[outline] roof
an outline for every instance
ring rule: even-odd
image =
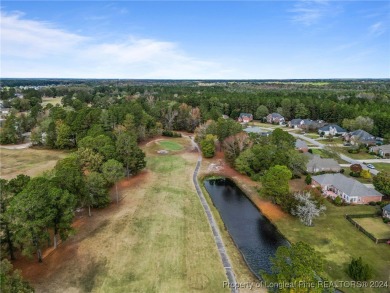
[[[275,113],[268,114],[270,115],[274,118],[283,118],[283,116],[281,114],[277,113],[273,112]]]
[[[297,139],[295,143],[295,147],[299,149],[304,148],[308,148],[307,143],[300,139]]]
[[[252,118],[254,116],[252,114],[248,113],[240,113],[240,117],[239,115],[240,118],[244,117],[248,117]]]
[[[375,136],[374,136],[367,132],[363,130],[359,129],[360,130],[356,130],[350,133],[351,136],[355,136],[358,140],[364,141],[370,141],[375,140]]]
[[[342,191],[348,195],[356,197],[371,196],[383,196],[382,194],[375,190],[367,187],[358,181],[347,177],[339,173],[334,174],[324,174],[311,177],[317,182],[322,185],[330,184],[337,188],[338,190]]]
[[[302,120],[303,119],[297,118],[296,119],[292,119],[291,121],[288,122],[292,125],[299,125]]]
[[[390,144],[386,144],[388,145],[374,146],[370,148],[374,151],[377,151],[382,150],[384,152],[390,152]]]
[[[259,127],[248,127],[243,130],[243,131],[249,133],[254,133],[264,135],[268,135],[272,132],[264,130]]]
[[[390,204],[387,205],[382,208],[382,209],[390,213]]]
[[[306,168],[308,172],[327,171],[339,171],[341,168],[337,161],[335,159],[329,158],[322,158],[318,155],[311,155],[310,157],[309,155],[309,160],[306,166]]]
[[[319,129],[319,131],[330,131],[331,128],[335,128],[338,133],[342,132],[346,132],[346,130],[345,129],[341,127],[336,124],[329,124],[331,125],[327,125]]]

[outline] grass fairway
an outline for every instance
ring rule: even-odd
[[[42,104],[41,102],[42,107],[44,107],[48,104],[50,103],[51,104],[54,106],[58,105],[62,105],[62,97],[57,97],[53,98],[49,97],[46,97],[42,98]]]
[[[379,239],[390,239],[390,225],[384,223],[382,219],[383,218],[377,217],[379,218],[366,217],[368,218],[354,218],[353,220],[356,222],[375,237]]]
[[[274,222],[280,231],[292,242],[302,241],[311,245],[325,257],[325,277],[333,281],[338,280],[340,281],[351,280],[345,272],[346,268],[352,257],[357,257],[361,256],[365,262],[369,264],[373,269],[373,276],[372,280],[379,280],[388,281],[390,270],[390,250],[387,244],[376,244],[356,228],[344,218],[344,214],[375,213],[375,207],[369,206],[353,206],[337,207],[326,201],[325,202],[327,209],[324,215],[314,221],[315,227],[307,227],[300,223],[298,219],[283,218]],[[354,288],[340,288],[346,292],[388,292],[388,288],[367,288],[363,290]]]
[[[99,221],[100,225],[86,233],[81,231],[67,241],[63,250],[69,250],[68,246],[74,243],[78,251],[69,256],[70,260],[59,262],[54,255],[43,261],[47,267],[56,266],[57,270],[44,280],[38,279],[34,284],[38,292],[167,292],[230,292],[221,285],[227,280],[208,222],[192,182],[192,175],[197,159],[197,153],[182,152],[176,155],[158,155],[155,151],[155,141],[145,145],[147,164],[146,171],[131,180],[132,185],[126,185],[121,191],[123,199],[118,206],[114,204],[100,212],[96,210],[92,217],[83,220],[95,223]],[[181,144],[183,149],[188,147],[188,139],[174,140]]]
[[[36,176],[40,174],[45,171],[50,170],[54,167],[57,161],[67,156],[68,152],[61,151],[34,149],[29,148],[25,149],[18,149],[12,150],[0,148],[1,164],[1,178],[7,179],[11,179],[15,177],[19,174],[25,174],[31,176]]]
[[[171,151],[179,151],[183,149],[183,146],[180,144],[174,141],[164,140],[162,140],[158,142],[159,145],[165,149]]]

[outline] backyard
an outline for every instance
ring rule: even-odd
[[[354,221],[364,228],[366,231],[370,233],[375,237],[379,239],[386,239],[386,238],[390,239],[390,225],[384,223],[381,217],[368,217],[366,218],[353,218],[353,222]]]
[[[346,268],[352,257],[356,258],[361,256],[364,262],[368,263],[373,269],[373,280],[379,280],[388,281],[390,264],[390,251],[386,244],[376,244],[345,219],[345,214],[372,214],[376,212],[376,208],[371,206],[362,205],[337,207],[325,200],[326,209],[325,214],[316,219],[313,227],[307,227],[294,218],[281,218],[274,221],[281,232],[292,242],[302,241],[311,245],[324,256],[325,262],[325,277],[333,281],[338,280],[351,280],[346,273]],[[386,288],[381,289],[377,288],[368,288],[363,292],[388,292]],[[362,292],[355,288],[348,288],[344,292]]]
[[[390,172],[390,159],[388,163],[375,163],[371,164],[374,165],[377,170],[381,172],[383,171],[384,172]]]

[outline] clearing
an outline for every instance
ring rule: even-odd
[[[120,183],[121,201],[119,205],[113,204],[104,209],[93,211],[91,218],[84,216],[76,221],[76,234],[66,241],[55,251],[45,258],[43,264],[38,264],[34,259],[30,261],[23,260],[15,263],[17,268],[23,268],[23,275],[32,282],[37,292],[203,292],[230,292],[221,285],[227,280],[208,222],[191,180],[198,156],[192,149],[189,139],[182,138],[173,140],[182,146],[183,152],[173,155],[160,155],[155,152],[155,142],[149,143],[142,147],[147,155],[147,168],[141,174]]]
[[[375,217],[377,218],[370,217],[366,217],[368,218],[353,218],[353,222],[354,221],[364,228],[366,231],[370,233],[375,237],[379,239],[386,239],[386,238],[390,239],[390,225],[384,223],[381,217]]]
[[[162,140],[158,142],[159,145],[165,149],[171,151],[179,151],[183,149],[183,146],[180,144],[174,141]]]
[[[42,98],[42,102],[41,104],[43,108],[48,104],[50,103],[51,104],[54,106],[58,105],[57,104],[61,106],[62,104],[62,97],[54,97],[56,98],[50,97],[44,97]]]
[[[57,162],[59,160],[67,156],[69,152],[41,149],[34,149],[30,148],[22,149],[7,149],[1,148],[0,150],[1,164],[0,168],[1,178],[9,180],[15,177],[19,174],[24,174],[32,177],[40,174],[53,168]]]

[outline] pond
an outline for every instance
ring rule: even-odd
[[[261,269],[269,273],[271,268],[270,257],[275,255],[277,248],[282,245],[287,246],[289,245],[288,241],[281,235],[273,224],[264,216],[261,213],[238,187],[234,182],[229,179],[210,179],[204,181],[204,185],[220,215],[228,231],[247,263],[252,272],[258,277],[260,277],[259,272]]]

